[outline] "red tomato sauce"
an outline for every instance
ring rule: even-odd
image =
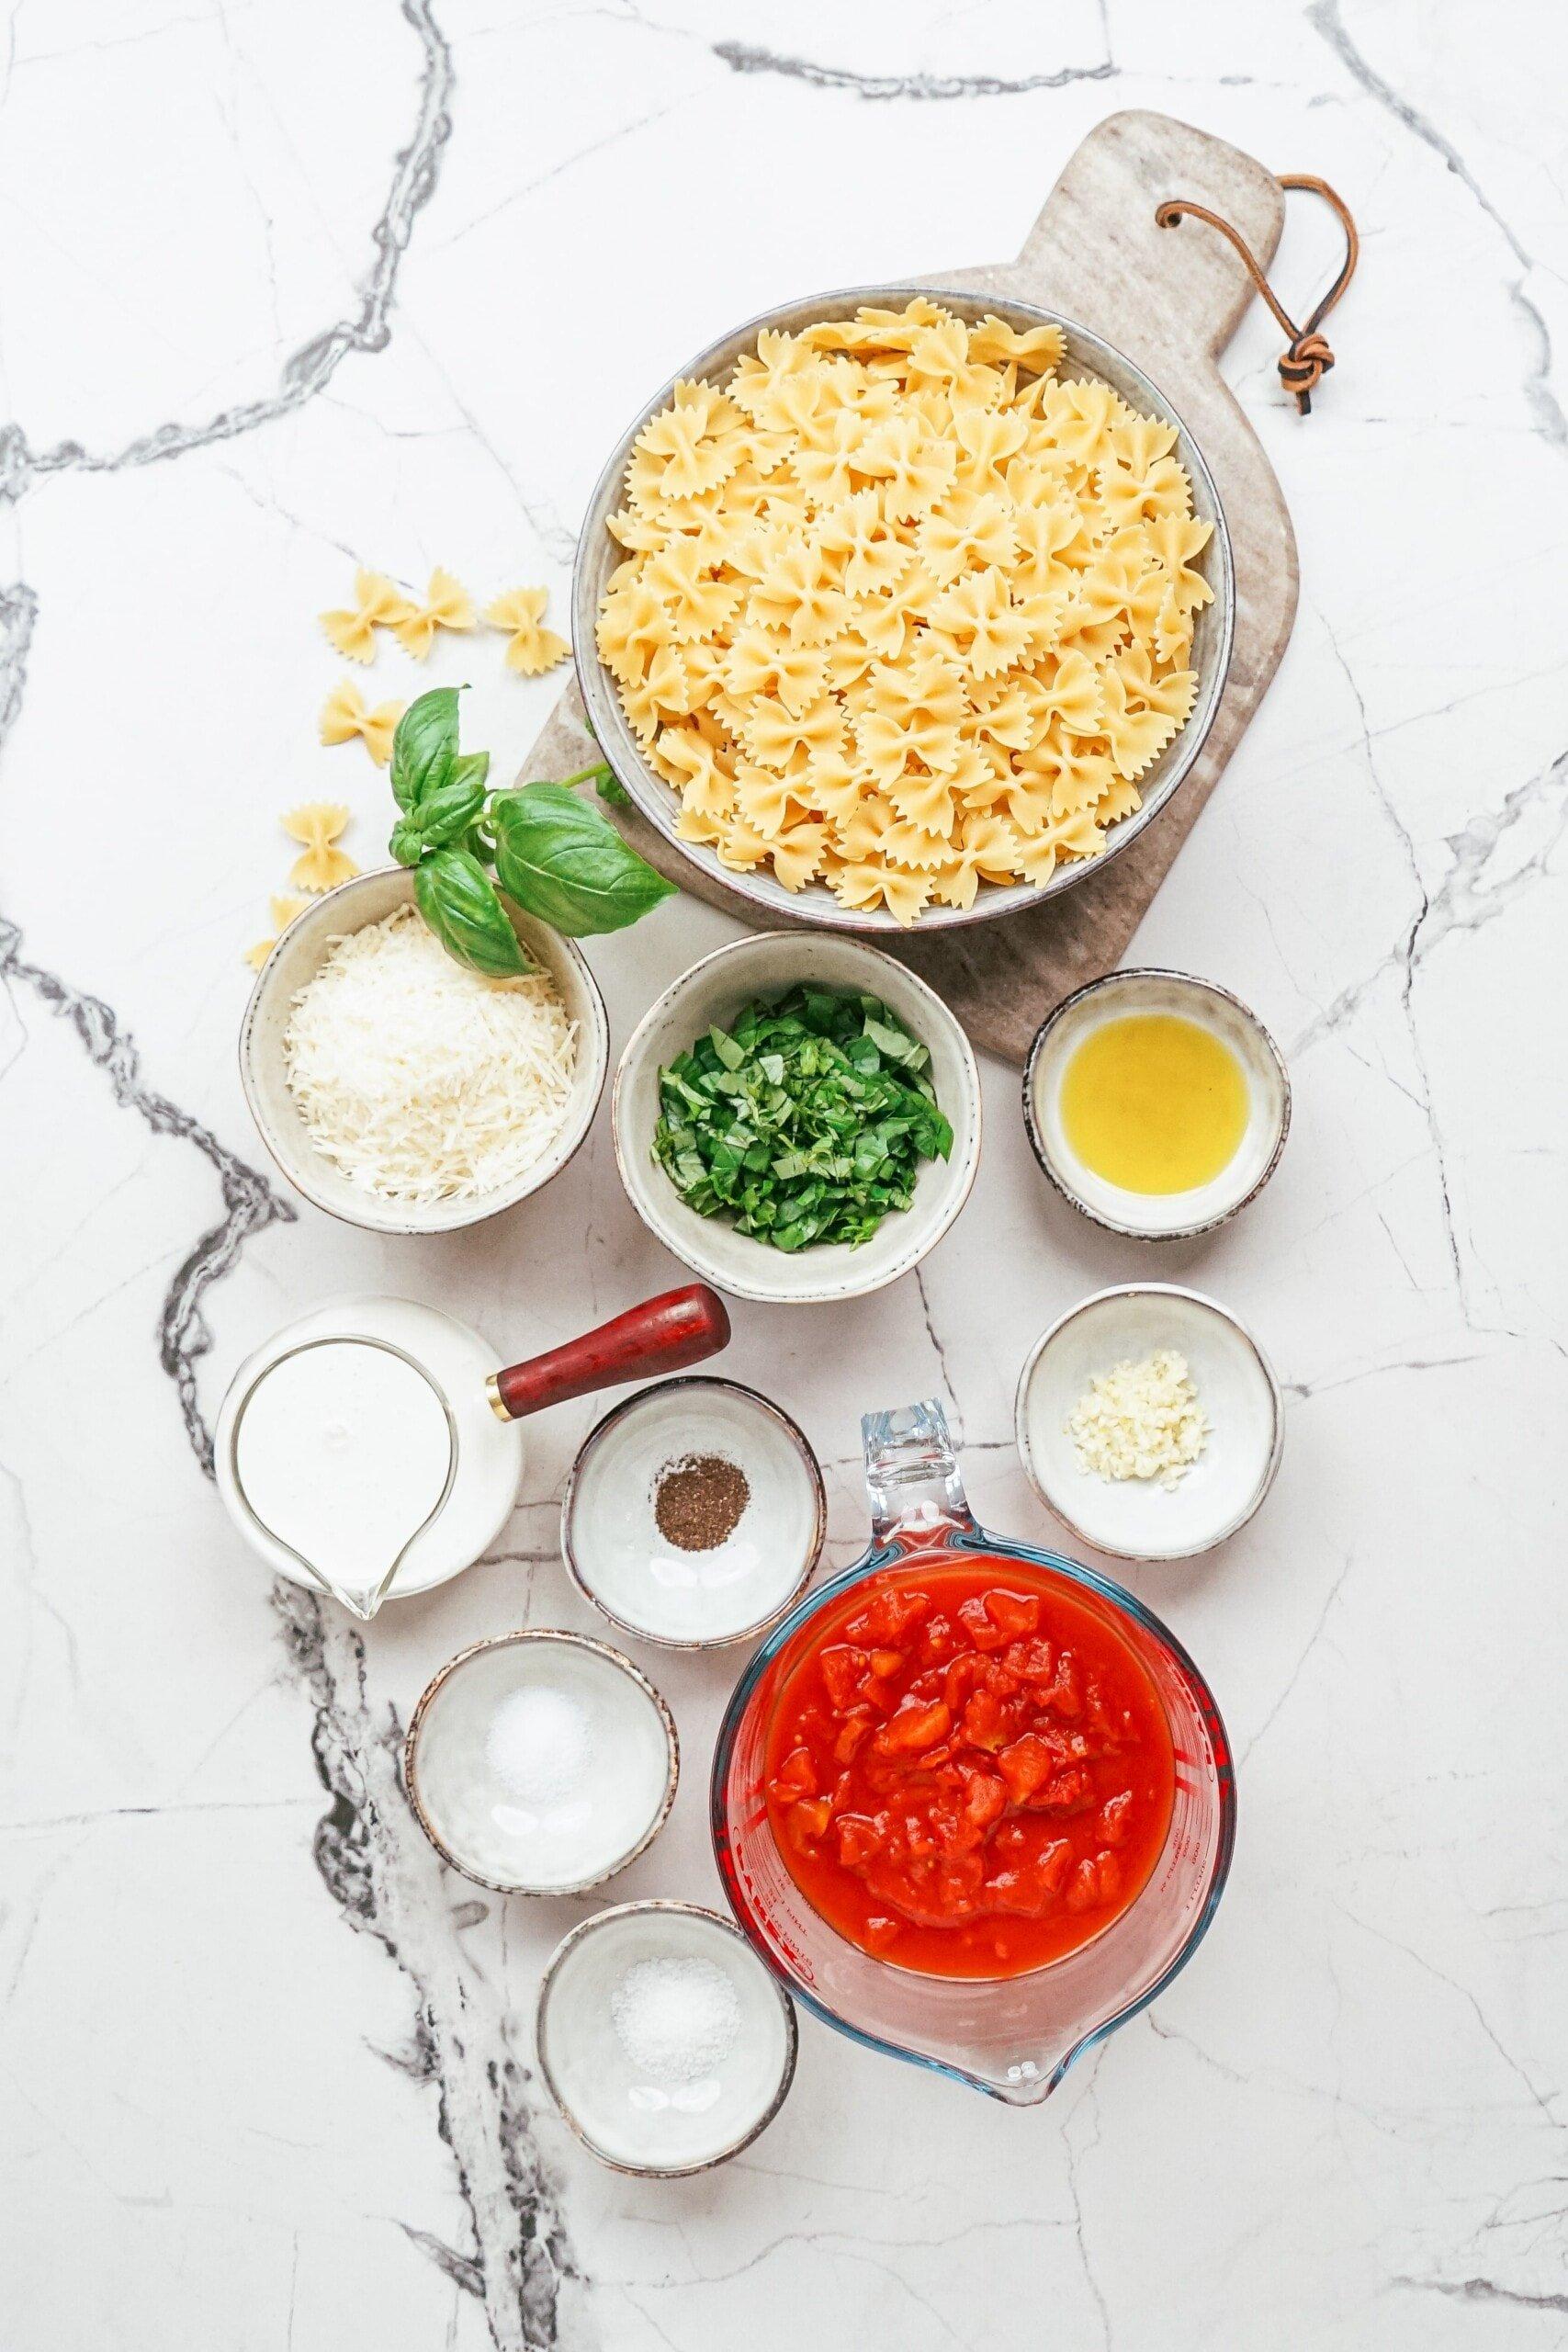
[[[1165,1845],[1174,1798],[1175,1766],[1169,1725],[1154,1683],[1128,1644],[1094,1609],[1015,1566],[961,1559],[927,1571],[896,1570],[856,1589],[828,1613],[782,1690],[768,1734],[765,1800],[781,1854],[806,1900],[836,1930],[865,1951],[919,1973],[952,1977],[1012,1977],[1061,1958],[1100,1934],[1140,1894]]]

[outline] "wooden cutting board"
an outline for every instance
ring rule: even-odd
[[[1218,362],[1253,296],[1245,269],[1225,241],[1196,221],[1162,231],[1154,219],[1161,198],[1188,195],[1231,220],[1266,268],[1280,243],[1284,199],[1277,180],[1252,157],[1194,128],[1161,115],[1127,111],[1100,122],[1072,155],[1015,261],[937,276],[931,282],[1021,299],[1055,310],[1117,345],[1168,392],[1209,460],[1230,526],[1236,578],[1236,628],[1228,684],[1202,753],[1170,803],[1127,850],[1070,891],[997,921],[896,939],[878,933],[875,944],[898,955],[946,997],[976,1045],[1021,1066],[1041,1019],[1068,991],[1116,966],[1264,694],[1291,636],[1299,592],[1294,537],[1280,489],[1254,432],[1219,374]],[[625,835],[669,878],[752,927],[784,927],[692,865],[634,809],[611,811]],[[575,684],[564,695],[524,766],[525,776],[563,776],[594,759]]]

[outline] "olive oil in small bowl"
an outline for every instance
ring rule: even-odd
[[[1285,1066],[1269,1032],[1245,1004],[1212,982],[1172,971],[1148,969],[1115,972],[1079,989],[1055,1008],[1035,1037],[1024,1075],[1024,1116],[1032,1146],[1048,1179],[1078,1211],[1111,1231],[1142,1239],[1190,1238],[1224,1223],[1257,1195],[1277,1164],[1290,1125],[1291,1093]]]

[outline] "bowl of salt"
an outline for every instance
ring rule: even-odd
[[[403,1779],[415,1817],[443,1859],[475,1882],[501,1894],[557,1894],[596,1889],[643,1852],[661,1827],[674,1800],[679,1765],[675,1724],[662,1697],[629,1659],[605,1644],[566,1631],[528,1628],[482,1641],[455,1657],[433,1677],[415,1707],[405,1743]]]
[[[618,2172],[646,2177],[677,2177],[708,2170],[749,2146],[777,2115],[793,2081],[799,2036],[790,1998],[731,1921],[700,1906],[671,1900],[623,1904],[583,1921],[562,1939],[544,1973],[537,2009],[537,2050],[541,2075],[562,2117],[592,2154]]]

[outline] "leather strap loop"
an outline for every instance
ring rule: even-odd
[[[1281,189],[1315,193],[1327,202],[1337,216],[1346,234],[1347,254],[1337,277],[1300,327],[1283,309],[1254,255],[1237,231],[1222,217],[1201,204],[1180,198],[1166,199],[1156,208],[1156,221],[1162,228],[1175,227],[1189,214],[1206,222],[1228,241],[1246,266],[1255,287],[1291,341],[1278,366],[1281,381],[1303,416],[1311,413],[1312,394],[1335,363],[1335,354],[1319,328],[1348,287],[1359,261],[1359,241],[1355,222],[1345,202],[1326,182],[1314,175],[1280,175]]]

